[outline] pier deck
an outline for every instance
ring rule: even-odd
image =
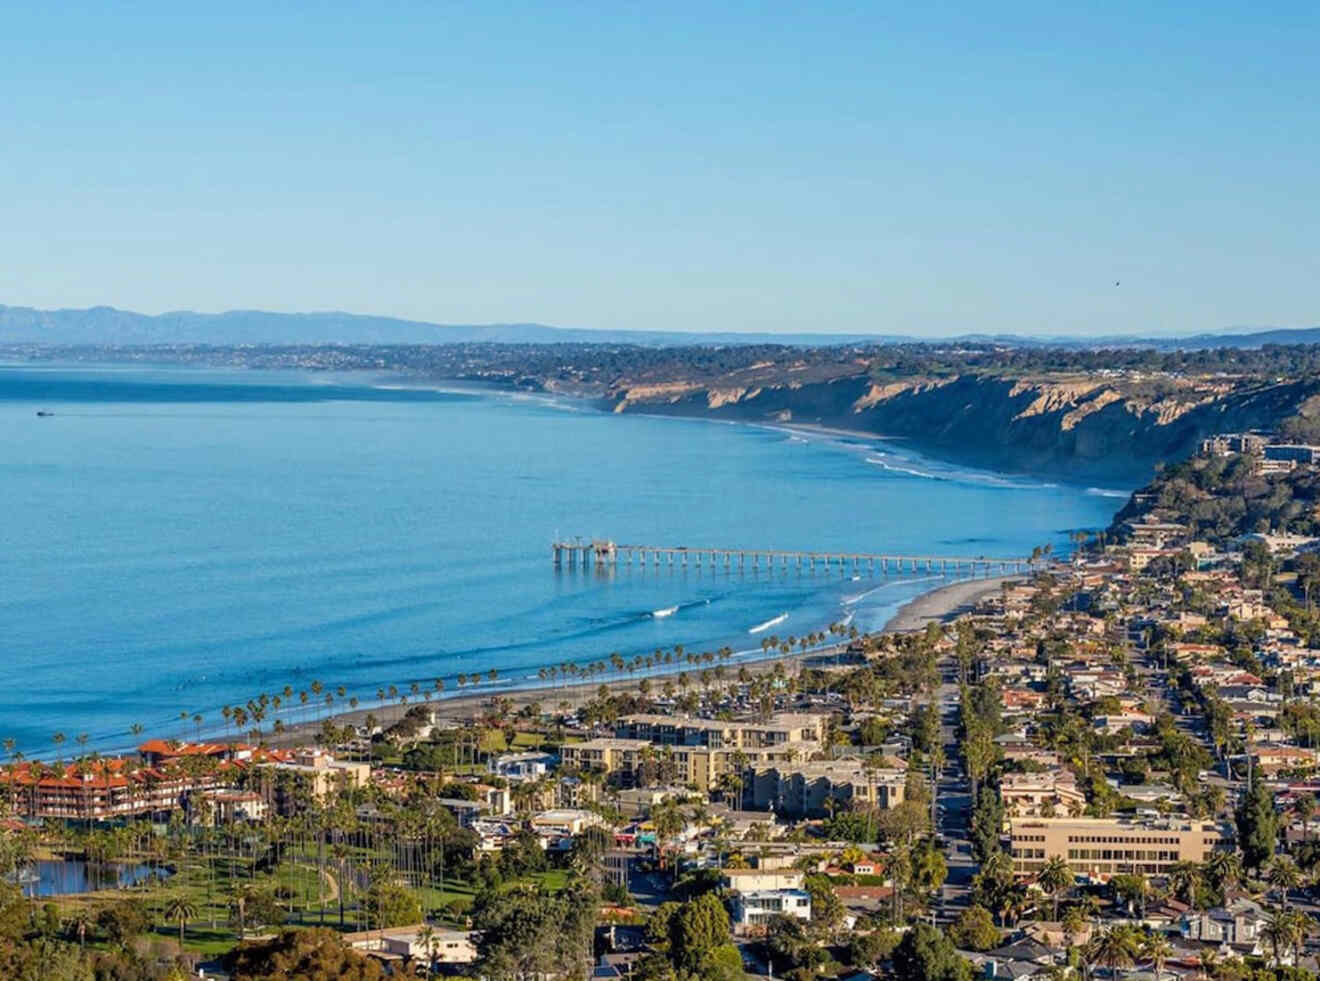
[[[868,572],[872,574],[897,575],[937,572],[959,575],[987,575],[1029,571],[1042,566],[1042,562],[1028,557],[961,556],[825,551],[803,551],[619,544],[609,540],[556,541],[551,545],[554,566],[661,566],[732,571],[767,571],[795,569],[808,572],[837,570],[840,574]]]

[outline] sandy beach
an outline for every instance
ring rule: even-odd
[[[980,600],[999,591],[1004,583],[1024,580],[1026,576],[1018,574],[955,582],[916,597],[901,607],[885,626],[885,632],[905,632],[921,630],[930,622],[946,622],[972,610]]]

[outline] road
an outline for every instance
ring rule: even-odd
[[[956,660],[951,656],[940,660],[941,683],[937,690],[937,705],[940,716],[940,736],[947,762],[936,788],[937,816],[937,831],[945,839],[945,855],[948,866],[948,877],[942,889],[936,914],[937,922],[951,923],[969,903],[970,883],[977,869],[971,850],[969,835],[971,808],[970,787],[958,752],[959,696]]]

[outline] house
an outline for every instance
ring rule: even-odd
[[[1180,924],[1180,932],[1185,939],[1239,946],[1253,946],[1261,939],[1261,931],[1269,917],[1261,906],[1253,901],[1244,898],[1231,901],[1226,907],[1217,907],[1203,912],[1191,911],[1184,915]]]
[[[806,920],[811,919],[811,895],[806,890],[789,888],[737,892],[732,900],[734,926],[741,928],[761,926],[776,916],[784,915]]]
[[[759,892],[789,890],[801,890],[804,885],[804,872],[790,868],[779,869],[725,869],[722,874],[721,885],[725,888],[742,892]]]
[[[563,808],[543,811],[532,816],[530,823],[532,830],[543,835],[557,835],[565,837],[571,837],[579,834],[587,828],[605,824],[604,820],[596,813],[588,810]]]
[[[268,810],[265,798],[256,792],[235,790],[213,790],[200,793],[197,798],[201,807],[209,810],[210,823],[217,826],[245,822],[259,822],[265,819]]]
[[[494,759],[489,764],[490,772],[512,782],[538,779],[548,774],[553,768],[558,759],[553,754],[541,752],[507,753]]]
[[[436,965],[465,965],[474,963],[477,958],[476,934],[472,932],[429,928],[423,924],[343,934],[342,940],[351,948],[385,961],[409,960],[423,965],[429,960]]]

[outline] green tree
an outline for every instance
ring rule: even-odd
[[[951,940],[944,933],[925,923],[919,923],[914,925],[895,948],[891,960],[895,977],[900,981],[970,981],[973,972],[971,964],[958,955]]]
[[[1131,966],[1138,953],[1138,937],[1131,927],[1119,924],[1093,938],[1088,945],[1087,955],[1091,961],[1108,966],[1111,977],[1116,977],[1119,968]]]
[[[977,951],[990,950],[1000,945],[1001,934],[995,924],[991,913],[982,906],[972,905],[962,912],[950,931],[950,936],[954,944],[959,948]]]
[[[187,922],[197,918],[197,906],[187,895],[179,894],[170,898],[164,909],[164,916],[166,920],[176,922],[179,928],[179,940],[181,947],[185,941],[185,931]]]
[[[150,922],[144,905],[138,900],[122,900],[112,902],[101,908],[97,916],[97,924],[113,944],[126,947],[132,940],[146,932]]]
[[[706,893],[691,902],[678,907],[671,919],[669,932],[670,958],[678,972],[701,974],[708,958],[717,948],[729,944],[731,935],[729,917],[719,899],[712,893]]]
[[[1242,853],[1243,863],[1248,869],[1260,869],[1274,856],[1277,833],[1277,822],[1272,795],[1265,786],[1257,770],[1235,813],[1239,847]]]
[[[381,981],[384,977],[381,967],[374,961],[346,947],[337,934],[325,927],[300,930],[288,930],[273,938],[243,942],[224,959],[233,981],[284,981],[295,978],[313,981]]]
[[[1053,900],[1053,920],[1058,921],[1059,902],[1062,895],[1075,885],[1075,874],[1064,858],[1056,855],[1048,859],[1039,875],[1038,884]]]
[[[978,798],[972,813],[969,836],[973,854],[978,863],[984,863],[990,855],[999,851],[1004,818],[1004,809],[1001,796],[996,789],[992,792],[983,791]]]

